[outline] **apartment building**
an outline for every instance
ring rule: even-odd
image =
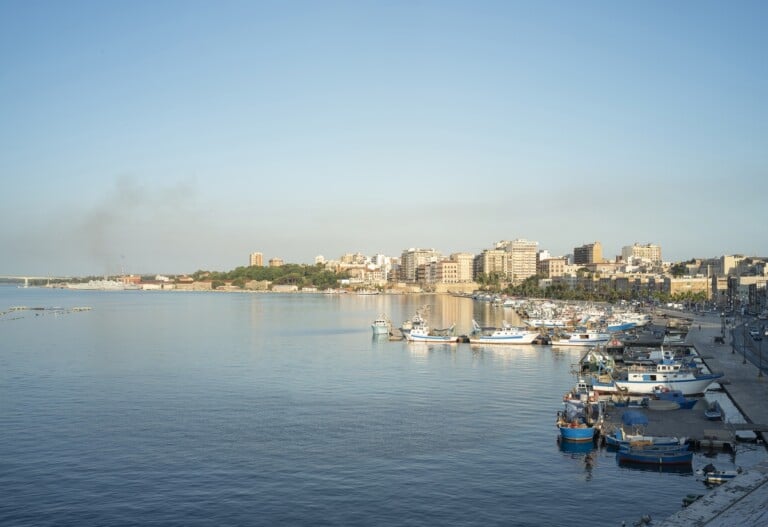
[[[514,283],[518,283],[532,276],[535,276],[537,271],[537,262],[538,242],[521,239],[517,239],[508,243],[506,249],[508,253],[508,275]]]
[[[401,264],[400,271],[402,280],[408,282],[414,282],[418,281],[417,271],[419,267],[429,263],[433,261],[437,261],[441,260],[441,254],[433,249],[424,249],[410,248],[402,252],[401,257]]]
[[[574,264],[579,265],[583,265],[596,263],[600,263],[603,261],[602,248],[600,242],[595,241],[595,242],[577,247],[574,248]]]
[[[263,265],[263,254],[260,252],[255,252],[250,254],[249,261],[249,266],[257,266],[262,267]]]

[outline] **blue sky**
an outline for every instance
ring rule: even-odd
[[[227,270],[246,264],[249,252],[310,264],[318,253],[333,259],[347,252],[398,254],[410,246],[476,253],[502,239],[528,238],[558,256],[597,239],[609,257],[635,242],[661,244],[665,261],[728,254],[768,255],[765,208],[768,159],[768,4],[762,2],[281,1],[0,1],[0,274],[182,273],[202,269]]]

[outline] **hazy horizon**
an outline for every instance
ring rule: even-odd
[[[333,260],[348,252],[397,256],[411,246],[477,254],[500,240],[528,238],[556,257],[598,240],[608,260],[632,243],[660,244],[665,262],[727,255],[768,256],[763,210],[768,184],[766,32],[768,5],[762,2],[536,2],[468,1],[258,2],[21,2],[0,2],[0,173],[4,174],[0,206],[0,274],[75,275],[170,273],[233,269],[247,264],[252,251],[294,263],[312,263],[317,254]]]

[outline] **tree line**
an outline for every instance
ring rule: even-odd
[[[278,267],[246,266],[237,267],[233,270],[224,272],[198,270],[190,276],[195,280],[209,280],[222,283],[230,282],[237,287],[245,287],[246,282],[255,281],[267,281],[277,285],[295,285],[299,287],[315,287],[321,290],[337,287],[339,280],[349,278],[348,273],[344,272],[339,273],[326,269],[321,263],[313,266],[297,264],[286,264]]]

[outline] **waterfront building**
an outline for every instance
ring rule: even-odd
[[[595,263],[599,263],[603,261],[601,242],[595,241],[595,242],[577,247],[574,248],[574,264],[579,265],[583,265]]]
[[[506,248],[508,255],[508,275],[514,283],[518,283],[536,274],[537,253],[538,249],[538,242],[521,239],[516,239],[509,243]]]
[[[473,281],[473,267],[474,255],[470,253],[461,252],[459,253],[454,253],[450,255],[449,259],[457,264],[457,274],[456,278],[458,283],[468,283]]]
[[[437,263],[437,272],[436,281],[439,283],[458,283],[458,263],[450,260],[443,260]]]
[[[406,282],[417,282],[417,268],[432,261],[437,261],[441,259],[441,254],[433,249],[426,249],[410,248],[402,252],[400,268],[401,272],[401,279]]]
[[[263,254],[260,252],[255,252],[250,254],[249,261],[249,266],[259,266],[259,267],[263,266]]]
[[[688,293],[693,294],[700,293],[704,293],[707,299],[711,298],[710,282],[707,277],[685,277],[675,278],[671,276],[665,276],[663,280],[663,292],[671,296],[682,295]]]

